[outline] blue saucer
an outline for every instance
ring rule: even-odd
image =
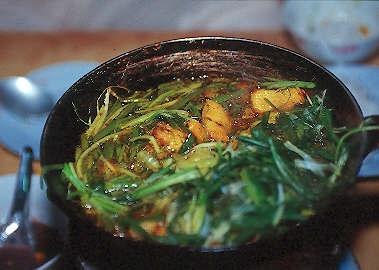
[[[346,85],[356,99],[362,110],[364,116],[375,115],[373,114],[379,115],[379,68],[375,66],[361,65],[338,65],[326,67],[332,72]],[[375,176],[379,175],[379,149],[369,154],[368,156],[364,161],[358,175],[361,176]]]
[[[9,150],[17,155],[24,145],[28,145],[32,147],[36,159],[39,159],[39,151],[40,139],[45,122],[47,118],[48,114],[40,116],[30,116],[26,118],[23,118],[5,110],[5,109],[0,106],[0,143]],[[30,79],[51,95],[52,99],[56,102],[70,86],[84,75],[99,65],[95,62],[71,61],[69,62],[62,62],[47,66],[41,68],[33,71],[25,76]]]
[[[359,268],[357,264],[356,260],[350,251],[347,251],[340,262],[339,261],[338,270],[359,270]]]

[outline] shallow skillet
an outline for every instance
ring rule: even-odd
[[[80,134],[87,128],[78,118],[74,110],[74,103],[79,115],[85,119],[95,115],[96,101],[103,89],[111,85],[120,85],[135,89],[147,89],[174,78],[187,78],[196,77],[206,74],[237,78],[248,80],[260,78],[264,76],[309,81],[314,81],[320,91],[327,89],[327,105],[334,109],[335,125],[352,127],[360,124],[364,119],[357,102],[343,83],[326,69],[301,55],[283,48],[262,42],[231,38],[209,37],[205,38],[191,38],[162,42],[137,49],[116,57],[101,65],[76,82],[62,97],[51,112],[44,129],[41,144],[41,166],[73,161],[75,147],[79,144]],[[303,246],[307,243],[319,243],[327,249],[340,240],[344,224],[335,221],[338,217],[347,204],[341,203],[351,182],[349,179],[354,179],[365,156],[379,144],[379,133],[361,133],[353,142],[354,154],[351,158],[342,178],[346,183],[335,193],[321,201],[316,216],[301,224],[294,224],[286,234],[278,235],[236,248],[229,248],[214,250],[191,249],[187,247],[169,246],[142,241],[138,242],[125,238],[119,238],[95,226],[83,213],[81,208],[66,199],[66,184],[60,180],[59,173],[52,171],[44,175],[48,188],[48,197],[65,212],[70,219],[71,233],[71,243],[75,251],[85,260],[103,269],[164,268],[236,268],[241,269]],[[379,116],[373,116],[372,120],[379,124]]]

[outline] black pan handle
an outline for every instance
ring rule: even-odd
[[[379,149],[379,129],[375,129],[377,130],[372,130],[367,132],[367,142],[365,146],[364,156],[365,158],[368,154],[376,149]],[[364,177],[365,176],[357,177],[356,182],[366,182],[379,181],[379,163],[378,165],[378,175],[374,176]],[[371,116],[365,117],[364,121],[369,123],[371,125],[379,126],[379,115],[375,115]]]

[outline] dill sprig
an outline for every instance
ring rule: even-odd
[[[265,82],[261,82],[260,85],[268,89],[279,89],[277,90],[296,87],[304,89],[312,89],[316,87],[316,84],[313,82],[306,81],[292,80],[294,81],[286,80],[281,80],[273,78],[265,78],[269,80]]]

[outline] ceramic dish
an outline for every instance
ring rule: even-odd
[[[293,36],[298,46],[302,49],[310,56],[322,62],[337,63],[350,62],[362,60],[366,58],[374,52],[378,46],[379,36],[379,17],[377,11],[379,4],[375,1],[285,1],[283,8],[283,23]]]
[[[28,145],[32,147],[36,159],[39,159],[39,150],[40,138],[44,124],[47,118],[48,113],[40,116],[32,116],[25,118],[16,115],[6,110],[0,105],[0,143],[13,153],[18,153],[24,145]],[[97,66],[98,64],[94,62],[73,61],[69,62],[62,62],[42,67],[31,72],[25,75],[51,95],[51,96],[55,103],[68,87],[89,71]]]

